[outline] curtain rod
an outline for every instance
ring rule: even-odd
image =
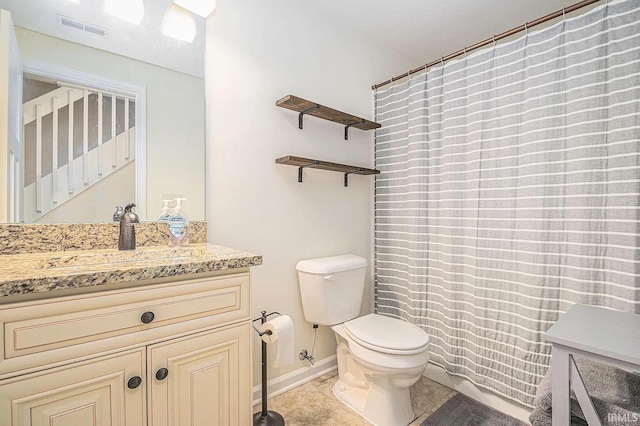
[[[406,77],[410,76],[421,71],[426,70],[436,65],[470,52],[522,31],[526,31],[533,27],[579,9],[602,0],[584,0],[575,4],[554,12],[530,22],[528,22],[512,29],[455,52],[436,60],[409,71],[378,84],[372,86],[373,91],[384,86]]]

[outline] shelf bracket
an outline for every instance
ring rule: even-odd
[[[318,163],[317,161],[313,161],[315,162],[306,165],[300,166],[299,165],[298,174],[298,182],[301,183],[303,182],[303,169],[307,167],[318,165]]]
[[[347,172],[345,172],[344,177],[344,186],[347,187],[348,187],[348,175],[351,174],[358,173],[362,171],[363,170],[362,168],[358,168],[358,169],[353,171]]]
[[[303,129],[303,118],[304,114],[305,114],[318,109],[320,108],[320,104],[316,104],[312,107],[307,109],[300,112],[299,115],[299,129]]]
[[[348,140],[348,131],[350,127],[360,124],[364,124],[365,123],[365,119],[360,119],[362,120],[346,125],[344,135],[344,139],[347,140]]]

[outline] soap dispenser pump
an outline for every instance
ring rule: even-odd
[[[136,205],[133,203],[126,205],[120,221],[118,249],[121,250],[135,250],[136,246],[135,229],[134,225],[139,223],[139,219],[137,214],[130,210]]]
[[[171,209],[169,206],[169,202],[170,204],[171,200],[165,199],[161,201],[163,201],[163,207],[161,213],[158,218],[158,221],[164,222],[168,222],[169,218],[171,215]]]

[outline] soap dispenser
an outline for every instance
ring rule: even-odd
[[[189,220],[182,210],[182,201],[187,200],[184,198],[175,198],[176,206],[168,220],[169,234],[169,246],[182,246],[189,244],[188,236]]]
[[[115,212],[113,214],[113,221],[115,222],[119,222],[121,218],[124,213],[122,206],[118,205],[117,204]]]
[[[171,208],[169,207],[169,203],[171,200],[166,199],[161,201],[163,201],[163,207],[161,213],[158,217],[158,221],[164,222],[168,222],[169,218],[171,215]]]

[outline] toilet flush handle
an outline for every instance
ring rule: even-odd
[[[324,275],[324,280],[332,281],[335,280],[335,275],[326,275],[325,277]]]

